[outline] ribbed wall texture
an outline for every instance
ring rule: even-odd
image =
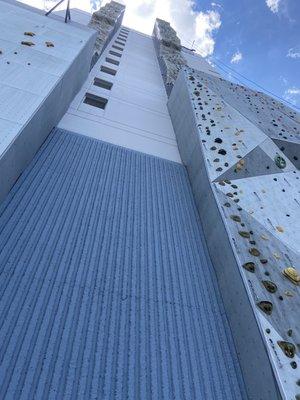
[[[246,399],[242,379],[218,292],[214,281],[215,277],[204,246],[197,213],[184,167],[180,165],[73,134],[57,130],[48,139],[30,166],[21,177],[0,209],[0,399],[7,399],[167,399]]]

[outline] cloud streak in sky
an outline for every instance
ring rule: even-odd
[[[279,10],[279,8],[280,0],[266,0],[266,4],[273,13],[277,13]]]
[[[243,58],[243,56],[241,52],[239,51],[238,51],[234,54],[233,55],[231,59],[231,63],[235,63],[236,64],[240,62]]]
[[[297,50],[293,48],[289,49],[289,50],[287,54],[287,57],[295,59],[300,58],[300,49],[298,50]]]

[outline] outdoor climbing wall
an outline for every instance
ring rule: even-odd
[[[262,131],[266,135],[274,141],[280,149],[291,161],[299,170],[300,166],[300,135],[299,128],[300,118],[298,113],[282,104],[278,101],[260,92],[254,91],[246,87],[200,72],[197,75],[202,84],[207,85],[217,95],[233,107],[237,109],[242,116],[248,119]]]
[[[300,302],[300,234],[299,230],[300,210],[300,184],[298,166],[300,135],[300,115],[264,94],[208,74],[185,67],[181,72],[170,96],[169,108],[182,159],[188,170],[199,212],[204,225],[206,238],[223,293],[230,318],[235,330],[236,346],[249,346],[249,352],[264,352],[260,346],[260,338],[271,362],[281,395],[288,400],[300,398],[300,320],[299,316]],[[248,321],[251,316],[250,307],[258,325],[258,331],[247,336],[246,330],[250,328]],[[255,362],[255,355],[248,355],[248,362],[259,365],[263,370],[268,368],[266,360]],[[241,362],[247,379],[246,352]],[[248,297],[250,306],[243,300],[241,296]],[[239,338],[239,331],[247,340]],[[245,289],[243,294],[239,281]],[[265,380],[266,385],[273,382]]]
[[[15,181],[30,161],[51,130],[58,122],[66,110],[88,75],[89,67],[87,60],[91,59],[95,37],[95,33],[86,27],[64,23],[62,19],[47,17],[36,10],[21,4],[11,4],[5,1],[0,1],[0,171],[0,202],[4,199]]]
[[[169,96],[178,75],[178,74],[182,67],[186,66],[186,61],[184,57],[181,53],[181,43],[175,31],[171,26],[169,22],[162,20],[157,18],[155,22],[154,28],[152,36],[158,60],[160,67],[166,90],[166,91]]]
[[[92,60],[91,69],[97,61],[111,39],[121,25],[123,17],[125,10],[125,6],[115,1],[111,1],[93,13],[90,21],[88,26],[96,30],[97,32],[97,36],[95,44],[94,53]]]

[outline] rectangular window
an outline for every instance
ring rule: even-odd
[[[84,101],[84,103],[101,109],[105,109],[108,100],[104,98],[90,93],[86,93]]]
[[[116,65],[119,65],[120,63],[120,62],[111,58],[107,57],[105,59],[106,62]]]
[[[122,31],[129,33],[130,30],[126,28],[122,27],[121,30]]]
[[[116,44],[124,46],[126,44],[121,42],[117,40],[116,40],[115,42]]]
[[[120,51],[123,51],[125,49],[120,47],[119,46],[113,45],[112,45],[112,48],[116,49]]]
[[[126,41],[127,40],[123,38],[119,36],[118,35],[117,39],[122,42],[125,43]]]
[[[121,57],[123,55],[119,53],[114,51],[110,50],[109,53],[110,54],[117,57]]]
[[[122,33],[121,33],[117,36],[124,39],[127,39],[128,35],[126,35]]]
[[[101,69],[101,71],[114,76],[115,74],[116,76],[117,71],[113,69],[109,68],[105,66],[101,66],[100,71]]]
[[[95,77],[94,80],[93,84],[99,87],[109,90],[111,90],[111,89],[113,85],[112,83],[103,79],[102,79]]]

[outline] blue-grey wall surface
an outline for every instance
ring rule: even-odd
[[[223,399],[247,399],[236,353],[217,284],[214,270],[209,258],[186,170],[182,165],[61,130],[55,130],[49,137],[2,204],[0,211],[0,398],[5,399],[179,399]]]

